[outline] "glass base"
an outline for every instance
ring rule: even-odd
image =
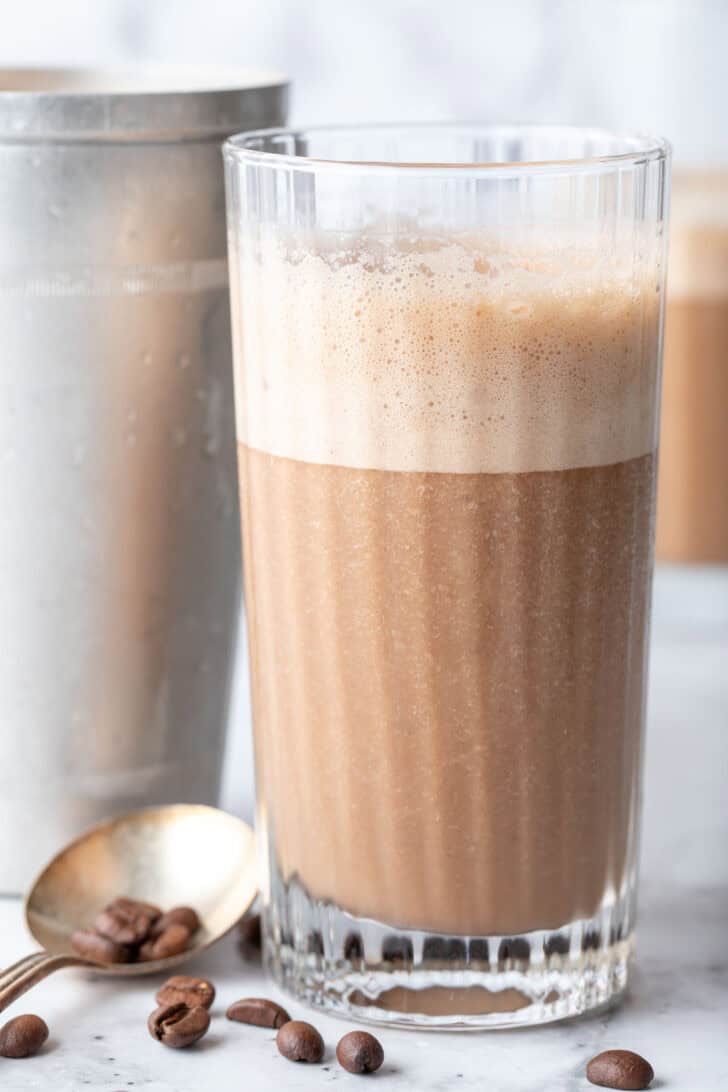
[[[398,929],[373,920],[355,917],[331,904],[312,900],[298,883],[277,890],[286,897],[267,906],[264,959],[273,978],[301,1001],[339,1015],[374,1024],[420,1029],[467,1030],[535,1025],[581,1015],[615,1004],[626,990],[633,944],[632,917],[627,899],[613,904],[594,917],[569,923],[556,930],[530,932],[514,936],[465,937]]]

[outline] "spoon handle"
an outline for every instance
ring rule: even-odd
[[[36,952],[20,960],[0,973],[0,1013],[18,998],[49,975],[57,970],[72,966],[92,966],[88,962],[73,955],[51,955],[45,952]]]

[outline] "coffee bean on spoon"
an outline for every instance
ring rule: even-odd
[[[598,1086],[630,1092],[638,1092],[648,1089],[654,1077],[652,1066],[641,1055],[625,1050],[608,1050],[594,1057],[587,1065],[586,1076],[591,1083]]]
[[[49,1030],[45,1022],[38,1015],[27,1014],[15,1017],[6,1023],[0,1030],[0,1057],[9,1058],[25,1058],[36,1054],[48,1038]]]
[[[124,906],[118,904],[108,906],[97,915],[94,925],[96,932],[118,944],[132,946],[140,945],[149,935],[152,925],[152,921],[148,914],[134,905]]]
[[[154,904],[124,896],[116,896],[109,905],[108,909],[120,909],[129,912],[135,910],[144,914],[153,922],[157,920],[162,914],[162,910]]]
[[[140,961],[153,961],[172,957],[186,950],[190,937],[190,931],[182,924],[171,924],[159,935],[144,942],[140,947],[138,957]]]
[[[324,1053],[324,1042],[318,1030],[309,1023],[302,1021],[289,1021],[278,1030],[276,1041],[279,1052],[290,1061],[309,1063],[317,1063],[322,1060]]]
[[[209,1011],[201,1005],[191,1008],[181,1001],[174,1004],[161,1006],[151,1014],[148,1020],[148,1029],[151,1036],[165,1045],[174,1049],[183,1049],[198,1041],[207,1032],[210,1022]]]
[[[336,1047],[336,1057],[342,1067],[352,1074],[365,1074],[374,1072],[380,1068],[384,1059],[383,1049],[378,1039],[370,1033],[363,1031],[352,1031],[343,1036]]]
[[[134,954],[132,949],[118,943],[91,930],[75,930],[71,936],[71,944],[75,952],[83,958],[95,963],[106,964],[127,963],[133,960]]]
[[[176,975],[167,980],[156,994],[156,1001],[159,1006],[174,1004],[182,1002],[191,1008],[199,1006],[209,1009],[213,1003],[216,995],[215,986],[208,980],[192,976]]]
[[[154,937],[162,934],[170,925],[182,925],[186,927],[190,935],[197,931],[200,925],[199,918],[195,910],[189,907],[176,907],[161,915],[154,924],[150,934]]]
[[[227,1010],[226,1015],[229,1020],[264,1027],[278,1029],[290,1022],[290,1016],[284,1008],[271,1000],[263,998],[246,998],[234,1002]]]

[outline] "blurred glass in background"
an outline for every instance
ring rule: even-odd
[[[670,272],[665,338],[662,433],[657,540],[657,555],[665,562],[723,564],[728,563],[728,436],[726,419],[728,408],[728,170],[705,165],[702,170],[677,172],[673,184]]]

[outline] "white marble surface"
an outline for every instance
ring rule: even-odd
[[[608,1015],[535,1030],[463,1035],[381,1031],[387,1062],[374,1081],[380,1090],[531,1092],[577,1092],[590,1087],[583,1077],[586,1061],[601,1049],[626,1046],[650,1058],[658,1075],[654,1088],[684,1092],[714,1092],[728,1087],[728,813],[725,789],[728,773],[728,575],[663,573],[658,576],[650,699],[642,891],[637,966],[630,995],[620,1009]],[[258,969],[242,962],[230,940],[189,968],[212,977],[220,992],[211,1031],[198,1049],[175,1054],[150,1039],[144,1024],[152,1005],[156,980],[116,984],[67,970],[48,980],[9,1012],[37,1011],[51,1026],[51,1040],[37,1059],[0,1062],[0,1085],[5,1090],[52,1089],[56,1092],[143,1090],[147,1092],[186,1092],[208,1088],[217,1092],[318,1089],[333,1084],[348,1088],[358,1079],[341,1071],[332,1055],[335,1043],[346,1027],[338,1020],[314,1016],[328,1045],[324,1068],[295,1066],[278,1056],[272,1032],[227,1023],[221,1014],[229,1002],[244,995],[267,994],[287,1002],[263,979]],[[19,900],[0,901],[0,964],[10,963],[28,948]],[[294,1015],[306,1015],[300,1006],[289,1004]]]

